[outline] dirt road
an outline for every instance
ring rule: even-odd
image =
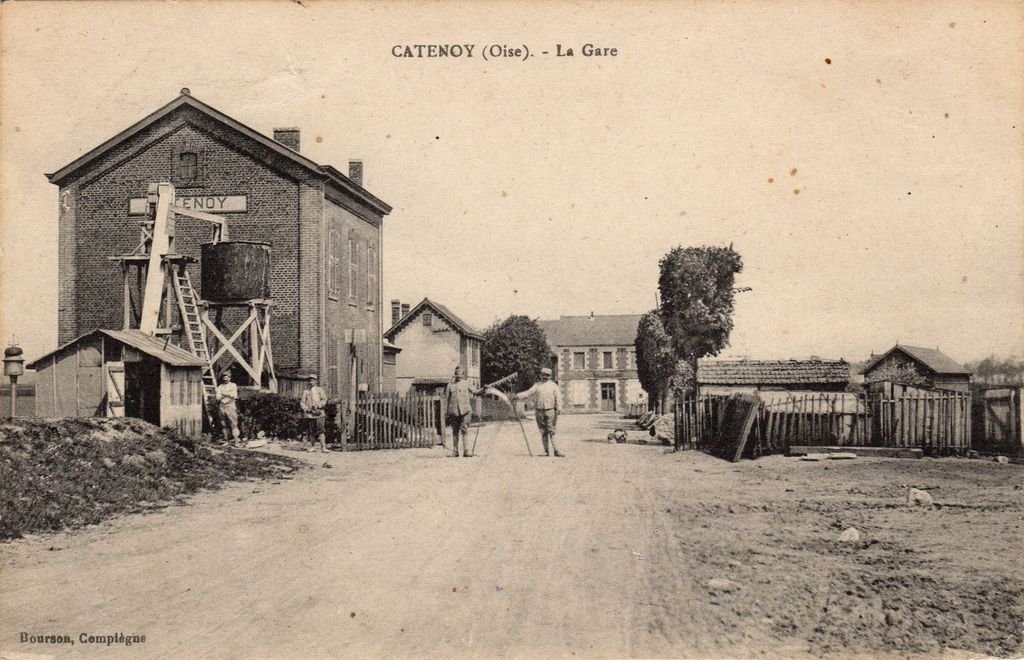
[[[684,656],[953,654],[954,649],[1011,656],[1021,651],[1021,499],[1019,466],[960,460],[803,462],[777,457],[732,465],[694,452],[667,455],[661,446],[608,445],[603,437],[621,421],[609,416],[563,416],[559,426],[566,459],[529,458],[516,426],[483,428],[475,458],[454,459],[437,449],[332,454],[292,480],[235,485],[155,514],[129,516],[77,532],[30,538],[1,546],[0,648],[8,654],[112,653],[152,657],[299,656]],[[904,484],[927,486],[944,507],[927,512],[902,505]],[[81,635],[145,634],[143,644],[103,646],[81,642]],[[74,646],[20,642],[21,635],[69,635]],[[863,540],[849,545],[836,539],[847,526],[857,526]],[[526,426],[537,451],[537,430]]]

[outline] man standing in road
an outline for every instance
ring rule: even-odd
[[[511,401],[534,398],[535,402],[535,419],[541,434],[545,455],[550,455],[551,450],[557,458],[565,455],[556,449],[554,442],[558,414],[561,408],[561,397],[559,385],[551,381],[552,371],[548,368],[542,368],[540,375],[541,380],[525,391],[517,394],[512,392],[509,396]]]
[[[466,442],[469,427],[472,416],[471,396],[479,395],[483,390],[473,390],[464,378],[461,366],[457,366],[454,371],[453,380],[445,388],[446,416],[448,424],[452,427],[453,441],[453,457],[459,457],[459,442],[461,437],[463,448],[463,457],[473,456]]]
[[[232,382],[230,371],[225,371],[221,377],[221,384],[216,387],[215,395],[217,400],[222,433],[227,442],[229,429],[232,437],[230,441],[237,446],[240,442],[240,434],[237,409],[238,390],[237,385]]]
[[[319,441],[319,451],[327,452],[325,441],[325,413],[324,408],[327,402],[326,392],[318,384],[318,375],[310,374],[307,378],[307,388],[303,391],[300,401],[300,406],[305,427],[304,431],[309,436],[310,446],[308,450],[312,452],[317,451],[317,444]]]

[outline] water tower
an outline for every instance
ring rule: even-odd
[[[179,335],[181,346],[206,363],[203,373],[203,383],[208,405],[213,401],[217,366],[224,370],[237,363],[256,387],[277,391],[270,340],[270,311],[272,304],[269,285],[270,249],[269,244],[227,240],[227,223],[223,217],[178,205],[173,184],[160,183],[149,186],[147,219],[140,222],[140,241],[132,253],[109,258],[120,263],[123,277],[124,311],[124,330],[134,329],[151,336]],[[209,223],[213,228],[212,241],[202,245],[202,279],[204,299],[200,299],[191,281],[187,266],[196,260],[192,257],[177,253],[174,244],[177,215]],[[242,308],[243,314],[224,313],[231,308]]]
[[[211,365],[224,358],[239,365],[248,375],[254,386],[276,392],[277,387],[272,358],[270,324],[272,303],[270,285],[271,248],[268,243],[249,241],[218,241],[201,245],[201,287],[204,306],[201,319],[208,333]]]

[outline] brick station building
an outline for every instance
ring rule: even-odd
[[[316,372],[331,397],[344,397],[358,389],[374,392],[381,388],[383,318],[381,300],[383,219],[392,208],[362,187],[362,162],[350,161],[348,176],[328,165],[320,165],[301,154],[298,128],[275,129],[273,140],[194,98],[186,88],[174,100],[48,176],[59,189],[59,344],[99,328],[120,328],[123,323],[123,280],[119,265],[107,257],[130,253],[139,242],[148,184],[168,181],[176,187],[177,204],[227,217],[228,240],[268,242],[271,246],[272,344],[275,368],[284,391],[297,386],[303,374]],[[173,251],[199,259],[200,243],[210,240],[210,225],[179,217]],[[189,266],[192,280],[199,286],[199,264]]]

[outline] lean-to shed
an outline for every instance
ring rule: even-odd
[[[197,436],[202,432],[203,409],[202,360],[163,339],[132,330],[99,329],[74,339],[26,366],[36,370],[36,415],[40,417],[136,417],[159,426],[173,428],[186,435]]]

